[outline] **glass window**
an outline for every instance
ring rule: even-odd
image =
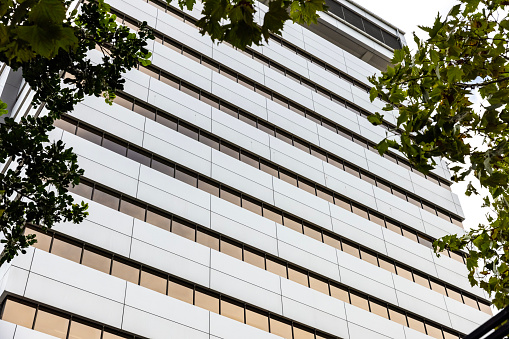
[[[76,125],[69,121],[65,119],[56,119],[53,124],[57,127],[69,132],[73,134],[75,134],[76,130]]]
[[[108,274],[110,273],[111,263],[112,260],[110,256],[107,256],[98,251],[89,248],[85,248],[83,252],[82,263],[84,265]]]
[[[248,249],[244,249],[244,261],[248,263],[256,266],[260,268],[265,269],[265,258],[263,254],[262,254]]]
[[[423,200],[422,205],[423,209],[435,215],[436,215],[436,211],[434,206],[424,201]]]
[[[430,248],[432,248],[432,242],[431,238],[427,237],[428,236],[423,236],[419,234],[418,235],[418,239],[420,244],[422,244],[427,247]]]
[[[193,304],[193,289],[192,285],[179,282],[170,279],[168,283],[168,295],[172,297],[188,303]]]
[[[294,325],[293,330],[293,339],[313,339],[315,338],[314,331],[305,328],[297,325]]]
[[[237,108],[226,103],[220,102],[220,110],[236,118],[238,118],[239,117],[238,110]]]
[[[148,153],[137,148],[130,146],[127,152],[127,157],[146,166],[150,166],[151,160],[152,155]]]
[[[241,205],[241,199],[240,194],[237,193],[233,191],[223,187],[221,187],[220,194],[220,198],[221,198],[239,206]]]
[[[414,279],[414,281],[420,285],[426,287],[426,288],[430,288],[430,285],[427,277],[422,275],[415,272],[413,273]]]
[[[196,241],[201,244],[213,249],[217,251],[219,251],[219,237],[213,234],[206,232],[202,230],[197,230]]]
[[[71,243],[55,237],[52,245],[51,252],[59,256],[75,262],[79,263],[81,259],[82,249],[81,245]]]
[[[227,317],[238,321],[244,323],[244,305],[235,301],[222,298],[221,301],[221,315],[225,316]]]
[[[26,305],[26,304],[9,299],[7,299],[4,310],[3,309],[2,319],[8,322],[12,323],[28,328],[32,328],[36,311],[34,307]]]
[[[76,135],[83,138],[96,144],[101,145],[102,135],[102,133],[98,132],[95,130],[86,126],[80,124],[78,127]]]
[[[447,296],[445,286],[441,283],[435,281],[431,279],[430,280],[431,289],[440,293]]]
[[[376,185],[375,177],[372,175],[366,172],[361,170],[361,179],[368,182],[373,185]]]
[[[176,119],[173,118],[166,115],[158,114],[156,117],[156,121],[164,126],[168,127],[176,131],[178,127],[178,123]]]
[[[377,255],[362,249],[360,250],[361,254],[361,259],[370,263],[374,265],[378,266]]]
[[[413,231],[405,228],[402,228],[402,232],[403,236],[407,238],[412,240],[413,241],[418,242],[417,234]]]
[[[254,83],[247,79],[241,76],[239,76],[238,81],[238,83],[251,90],[254,90]]]
[[[408,201],[418,207],[421,208],[422,206],[419,198],[410,194],[407,194]]]
[[[194,187],[197,187],[197,175],[191,172],[180,167],[177,167],[175,171],[175,177],[176,179],[186,183]]]
[[[386,305],[379,302],[373,300],[369,300],[370,310],[371,312],[388,319],[388,309]]]
[[[403,267],[398,264],[396,265],[397,269],[397,274],[411,281],[413,281],[412,274],[413,273],[409,270]]]
[[[246,309],[246,324],[254,327],[268,332],[269,330],[269,322],[268,315],[264,313],[262,313],[257,310],[252,309],[248,307]]]
[[[368,299],[364,296],[356,293],[357,292],[351,292],[350,295],[351,304],[355,306],[359,307],[365,310],[369,311]]]
[[[144,268],[141,273],[140,285],[142,286],[163,294],[166,294],[167,284],[167,277],[156,272],[151,271]]]
[[[289,279],[307,287],[309,287],[307,272],[304,271],[294,267],[288,267],[288,279]]]
[[[449,222],[451,222],[451,219],[448,213],[444,211],[437,208],[437,215],[443,219]]]
[[[210,135],[203,132],[200,132],[199,139],[200,142],[213,148],[217,150],[219,150],[219,139],[216,138]]]
[[[344,165],[345,171],[357,177],[359,177],[359,168],[356,167],[356,166],[348,164],[349,163],[344,163]]]
[[[219,313],[219,298],[217,295],[204,291],[196,289],[195,294],[195,305],[202,308],[206,309],[212,312],[220,314]]]
[[[480,310],[485,313],[490,314],[488,315],[493,315],[490,305],[486,304],[483,302],[479,301]]]
[[[282,180],[295,186],[297,186],[297,176],[294,175],[288,172],[284,171],[281,170],[279,173],[279,178]]]
[[[449,251],[450,257],[455,260],[461,263],[464,263],[463,258],[464,257],[459,254],[451,251]]]
[[[268,206],[264,205],[263,208],[263,216],[271,220],[280,224],[282,224],[282,217],[281,212],[272,208]]]
[[[300,233],[303,233],[302,222],[296,218],[294,218],[290,216],[284,215],[283,222],[284,226],[288,227]]]
[[[317,195],[319,197],[331,203],[334,203],[333,194],[333,193],[328,191],[328,190],[318,187],[316,187]]]
[[[217,72],[219,71],[219,65],[213,61],[207,58],[203,58],[202,63],[204,65],[210,69]]]
[[[119,206],[120,199],[118,194],[108,191],[104,190],[101,188],[96,187],[93,193],[93,201],[95,201],[101,204],[116,210],[118,210]]]
[[[152,160],[151,167],[156,170],[169,176],[174,177],[174,165],[161,159],[157,159],[155,158],[153,159]]]
[[[321,242],[322,242],[322,235],[320,230],[315,229],[315,228],[308,225],[304,224],[303,228],[304,230],[304,234],[312,238]]]
[[[389,308],[389,312],[390,320],[394,321],[404,326],[408,326],[405,314],[401,312],[398,310],[391,308]]]
[[[73,320],[71,323],[68,339],[101,339],[101,335],[102,329],[77,321]]]
[[[135,102],[134,108],[133,110],[137,113],[148,118],[152,120],[155,120],[156,113],[154,108],[148,106],[138,102]],[[150,72],[154,74],[154,71],[148,71]],[[157,76],[152,76],[155,77]]]
[[[278,177],[278,171],[277,167],[274,166],[262,160],[261,162],[260,160],[260,170],[264,171],[264,172],[276,177]]]
[[[69,323],[69,319],[55,314],[50,312],[39,309],[36,320],[34,328],[37,331],[45,333],[62,339],[66,339],[68,330]]]
[[[292,328],[290,323],[282,319],[276,318],[271,316],[270,321],[270,333],[277,335],[286,339],[292,339]]]
[[[457,339],[459,338],[458,334],[452,333],[444,330],[443,332],[444,336],[445,339]]]
[[[343,198],[336,195],[334,197],[334,204],[340,207],[349,211],[351,211],[351,205],[349,201],[349,200]]]
[[[90,184],[82,180],[81,180],[79,184],[73,187],[69,187],[67,188],[69,191],[91,200],[93,188],[92,184]]]
[[[443,338],[442,331],[439,327],[427,323],[425,324],[426,330],[428,335],[433,337],[436,338],[441,339]]]
[[[105,136],[102,142],[102,146],[112,151],[121,155],[126,156],[127,148],[127,144],[118,140],[114,139],[114,138],[109,136]]]
[[[172,225],[171,232],[193,241],[195,241],[195,225],[188,223],[184,221],[174,219],[172,223]]]
[[[320,150],[313,147],[311,147],[311,154],[316,157],[326,162],[327,160],[327,158],[326,153]]]
[[[292,136],[282,131],[278,130],[276,130],[276,138],[277,138],[287,143],[293,145]]]
[[[331,283],[330,286],[330,288],[331,296],[335,298],[343,301],[347,303],[350,303],[349,293],[347,289],[344,288]]]
[[[392,194],[393,194],[398,197],[404,200],[406,200],[406,195],[404,191],[400,189],[393,186],[392,189]]]
[[[476,299],[473,298],[464,294],[463,295],[463,299],[465,304],[472,307],[476,309],[479,309]]]
[[[388,229],[401,235],[402,233],[400,225],[396,223],[391,221],[392,220],[386,220],[386,226]]]
[[[303,141],[299,140],[295,138],[294,139],[294,146],[302,150],[307,153],[310,153],[309,144]]]
[[[341,250],[341,244],[340,240],[327,234],[324,231],[323,236],[323,242],[340,250]]]
[[[458,301],[463,303],[463,300],[460,292],[455,290],[448,287],[447,288],[447,295],[451,298]]]
[[[138,284],[139,278],[139,267],[130,264],[126,262],[122,261],[118,259],[113,259],[111,274],[124,280],[126,280],[135,284]]]
[[[352,203],[352,212],[366,219],[370,218],[369,217],[368,214],[368,210],[365,208],[359,205],[355,204]]]
[[[276,259],[271,258],[267,258],[266,261],[267,270],[278,275],[282,277],[287,278],[287,271],[286,264],[281,262]]]
[[[179,123],[178,128],[178,132],[183,134],[193,139],[198,140],[199,132],[199,130],[198,129],[184,123],[180,122]]]
[[[221,141],[221,143],[219,149],[222,152],[236,159],[239,159],[240,155],[240,149],[237,147],[235,147],[226,143],[226,142]]]
[[[31,228],[26,228],[25,233],[26,235],[30,234],[34,234],[36,237],[36,243],[32,245],[33,247],[49,252],[51,244],[52,238],[52,236],[39,231],[35,230]]]
[[[181,91],[197,99],[199,99],[199,90],[190,85],[182,83],[181,86]]]
[[[103,332],[102,339],[123,339],[127,338],[131,339],[131,337],[126,336],[117,334],[113,332],[108,330],[104,330]]]
[[[375,212],[372,212],[370,209],[369,214],[369,220],[376,223],[377,224],[383,227],[385,227],[385,223],[384,218],[383,216]]]
[[[314,276],[310,274],[309,277],[309,287],[313,289],[321,292],[325,294],[329,295],[329,285],[327,281],[326,280],[316,276]]]
[[[247,197],[242,197],[242,207],[246,209],[259,215],[262,215],[262,207],[261,203]]]
[[[358,246],[345,241],[343,241],[342,244],[342,250],[347,253],[352,255],[360,259],[359,248]]]
[[[312,183],[304,179],[299,178],[298,181],[298,187],[314,195],[316,195],[315,185]]]
[[[377,179],[377,187],[378,187],[382,189],[387,192],[392,193],[391,189],[390,184],[386,182],[379,179]]]
[[[238,259],[243,260],[243,253],[242,247],[234,243],[224,239],[221,239],[220,244],[220,250],[221,252]]]
[[[120,211],[131,216],[140,220],[145,220],[145,207],[140,204],[129,199],[122,199],[120,205]]]
[[[120,94],[116,94],[116,96],[113,101],[114,103],[122,106],[130,110],[132,110],[133,104],[132,100]]]
[[[171,216],[165,216],[163,213],[149,208],[148,210],[147,208],[146,218],[146,222],[166,230],[170,231],[171,220]]]
[[[396,274],[396,270],[395,266],[393,262],[380,257],[378,259],[380,267],[386,270]]]
[[[408,326],[412,329],[416,330],[422,333],[426,334],[423,321],[414,317],[409,315],[408,317],[407,315],[408,321]]]
[[[259,162],[258,158],[251,155],[243,151],[241,151],[240,159],[241,161],[250,165],[256,168],[259,168]]]

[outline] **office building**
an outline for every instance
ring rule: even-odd
[[[371,126],[366,117],[385,105],[378,99],[370,103],[367,77],[385,68],[395,49],[406,43],[402,31],[349,0],[331,0],[318,25],[308,27],[287,23],[282,36],[272,36],[267,44],[242,51],[200,35],[195,25],[201,4],[188,13],[158,0],[109,0],[118,21],[134,29],[144,20],[154,29],[156,38],[149,46],[153,52],[152,65],[128,72],[124,90],[110,107],[101,98],[88,98],[69,116],[57,121],[51,139],[60,139],[74,149],[85,172],[81,184],[71,190],[77,199],[88,202],[90,215],[80,226],[64,222],[45,235],[35,226],[28,226],[27,232],[37,234],[38,243],[26,253],[0,268],[1,304],[0,337],[8,339],[43,338],[186,338],[197,339],[280,338],[295,339],[460,338],[491,317],[487,294],[469,285],[463,253],[446,252],[438,259],[430,248],[433,240],[447,234],[462,232],[463,214],[457,196],[451,192],[449,171],[443,161],[427,176],[413,170],[401,154],[390,153],[381,158],[373,147],[394,128],[397,112],[386,112],[384,126]],[[31,93],[19,76],[4,66],[0,79],[2,93],[17,93],[10,114],[18,118],[27,112]],[[258,3],[260,18],[267,7]],[[90,58],[101,58],[98,49]]]

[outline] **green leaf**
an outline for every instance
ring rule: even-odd
[[[371,115],[370,115],[367,117],[368,121],[372,123],[374,125],[381,125],[383,122],[383,115],[378,114],[380,113],[376,113]]]

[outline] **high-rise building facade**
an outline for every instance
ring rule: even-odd
[[[491,316],[486,293],[469,286],[463,253],[445,252],[439,259],[432,253],[431,241],[446,234],[462,232],[463,215],[457,196],[450,191],[450,176],[443,162],[427,177],[413,170],[401,154],[391,153],[381,158],[372,147],[394,128],[396,112],[387,112],[383,126],[373,127],[365,117],[385,106],[382,101],[370,102],[368,77],[386,66],[394,49],[405,43],[401,31],[351,1],[329,0],[329,13],[322,13],[319,25],[308,27],[287,23],[282,36],[272,36],[268,44],[239,51],[226,44],[213,44],[209,37],[200,35],[194,23],[200,14],[200,3],[193,12],[185,12],[160,0],[108,0],[119,21],[135,30],[140,21],[147,21],[157,37],[151,44],[152,64],[127,73],[125,89],[110,107],[98,98],[87,98],[71,115],[58,121],[50,136],[74,148],[85,174],[80,185],[72,189],[75,198],[89,203],[89,217],[81,224],[63,223],[44,235],[36,226],[27,226],[27,232],[37,234],[38,243],[26,253],[0,268],[1,308],[0,339],[48,338],[91,339],[138,338],[173,338],[210,339],[279,338],[294,339],[461,338]],[[10,102],[12,117],[34,113],[28,108],[31,93],[19,75],[3,66],[0,80],[2,100]],[[90,58],[100,58],[100,51],[94,51]],[[259,3],[260,17],[267,7]]]

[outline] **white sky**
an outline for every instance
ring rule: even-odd
[[[412,32],[416,32],[419,37],[425,37],[417,26],[432,26],[438,12],[444,17],[457,2],[452,0],[429,0],[425,1],[407,0],[354,0],[358,4],[397,27],[406,33],[405,37],[408,44],[411,49],[415,47]],[[466,184],[459,183],[452,186],[452,190],[459,196],[466,219],[463,223],[466,229],[475,227],[480,223],[485,222],[485,212],[480,208],[483,199],[475,197],[468,197],[464,195]]]

